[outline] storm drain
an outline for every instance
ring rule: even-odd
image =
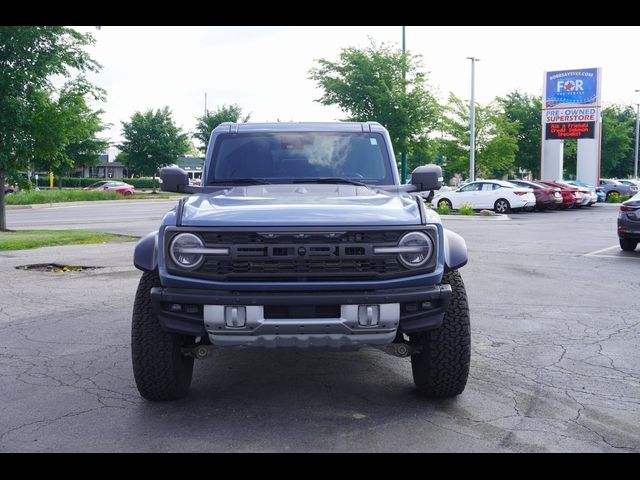
[[[41,264],[34,264],[19,266],[14,267],[19,270],[45,272],[62,273],[73,272],[88,271],[103,268],[98,266],[84,266],[64,265],[53,263],[45,263]]]

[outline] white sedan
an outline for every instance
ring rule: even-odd
[[[467,204],[472,206],[474,210],[483,209],[491,209],[498,213],[507,213],[511,210],[517,210],[535,206],[536,200],[532,189],[519,187],[509,182],[497,180],[482,180],[468,183],[456,190],[436,193],[432,200],[432,204],[439,207],[446,204],[450,209],[458,209],[463,205]]]

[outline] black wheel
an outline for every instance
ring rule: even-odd
[[[443,207],[448,207],[451,211],[452,207],[452,203],[447,199],[442,199],[440,200],[439,200],[437,205],[439,209],[440,208]]]
[[[504,199],[497,199],[494,205],[494,210],[496,213],[505,214],[509,212],[510,210],[510,205],[508,201]]]
[[[443,283],[451,284],[452,292],[452,297],[444,316],[443,324],[437,329],[416,334],[410,338],[412,342],[422,347],[422,351],[411,356],[413,376],[416,387],[421,394],[430,397],[451,397],[462,393],[466,385],[469,372],[471,343],[470,334],[470,317],[465,287],[459,272],[455,270],[444,274]]]
[[[134,304],[132,322],[132,336],[131,340],[133,371],[136,384],[140,393],[144,398],[155,401],[172,400],[184,397],[187,393],[192,379],[193,365],[194,358],[182,355],[182,348],[193,343],[194,338],[166,332],[161,329],[159,321],[152,309],[150,294],[151,288],[160,286],[160,281],[156,271],[142,273]]]
[[[622,237],[619,241],[621,249],[625,251],[634,251],[637,246],[638,242],[639,241],[624,238],[624,240]]]
[[[129,191],[125,191],[123,194],[123,196],[130,196],[133,194]]]

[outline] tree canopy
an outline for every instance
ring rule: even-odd
[[[314,80],[324,93],[316,101],[324,105],[336,105],[347,114],[347,121],[376,121],[382,124],[389,132],[396,156],[401,152],[410,153],[422,137],[430,132],[437,122],[439,109],[438,103],[430,91],[426,79],[426,74],[421,71],[421,57],[383,44],[377,45],[372,42],[370,46],[362,49],[351,47],[342,49],[337,61],[322,59],[317,60],[317,66],[310,70],[310,79]]]
[[[80,33],[68,27],[56,26],[0,26],[0,113],[0,186],[4,185],[5,177],[25,168],[36,158],[43,158],[52,152],[54,143],[61,148],[66,148],[65,142],[57,142],[61,133],[41,123],[53,114],[51,108],[52,96],[57,90],[50,79],[53,75],[70,78],[73,74],[99,70],[100,66],[83,48],[94,43],[92,35]],[[0,230],[6,230],[6,217],[4,205],[4,188],[0,188]],[[44,139],[42,135],[47,128],[54,139],[50,141]],[[47,107],[45,112],[40,111],[42,107]]]
[[[200,141],[202,145],[198,149],[205,154],[211,133],[219,124],[226,122],[247,122],[250,118],[251,114],[247,114],[246,116],[242,117],[242,109],[236,103],[228,106],[224,105],[217,107],[215,111],[211,112],[207,111],[203,116],[197,118],[197,122],[193,138]]]
[[[476,153],[475,160],[476,178],[499,178],[512,172],[515,166],[515,159],[518,148],[516,136],[517,127],[495,103],[486,106],[478,105],[475,110],[476,116],[475,124],[476,130]],[[470,106],[454,95],[450,93],[449,102],[445,110],[446,114],[443,118],[443,131],[447,136],[440,142],[443,153],[447,158],[447,171],[451,173],[455,172],[462,173],[465,178],[469,178],[469,154],[470,132],[469,128]]]
[[[507,119],[515,125],[515,136],[518,147],[518,151],[515,162],[515,166],[521,169],[531,171],[534,178],[538,178],[540,174],[541,158],[541,143],[542,139],[541,124],[541,116],[542,112],[541,97],[514,91],[501,98],[497,98],[498,105],[502,108]]]
[[[179,156],[189,151],[190,145],[188,137],[174,122],[169,107],[165,107],[157,110],[150,109],[143,113],[139,112],[134,113],[129,122],[121,121],[124,140],[119,147],[122,153],[119,157],[125,164],[139,174],[144,175],[151,175],[155,178],[157,170],[161,167],[174,164]]]

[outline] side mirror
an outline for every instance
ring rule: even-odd
[[[189,179],[186,171],[177,167],[165,167],[160,170],[161,189],[162,191],[183,193],[189,184]]]
[[[441,167],[433,164],[418,167],[411,173],[411,184],[416,186],[419,191],[431,191],[438,190],[442,187],[443,177]]]

